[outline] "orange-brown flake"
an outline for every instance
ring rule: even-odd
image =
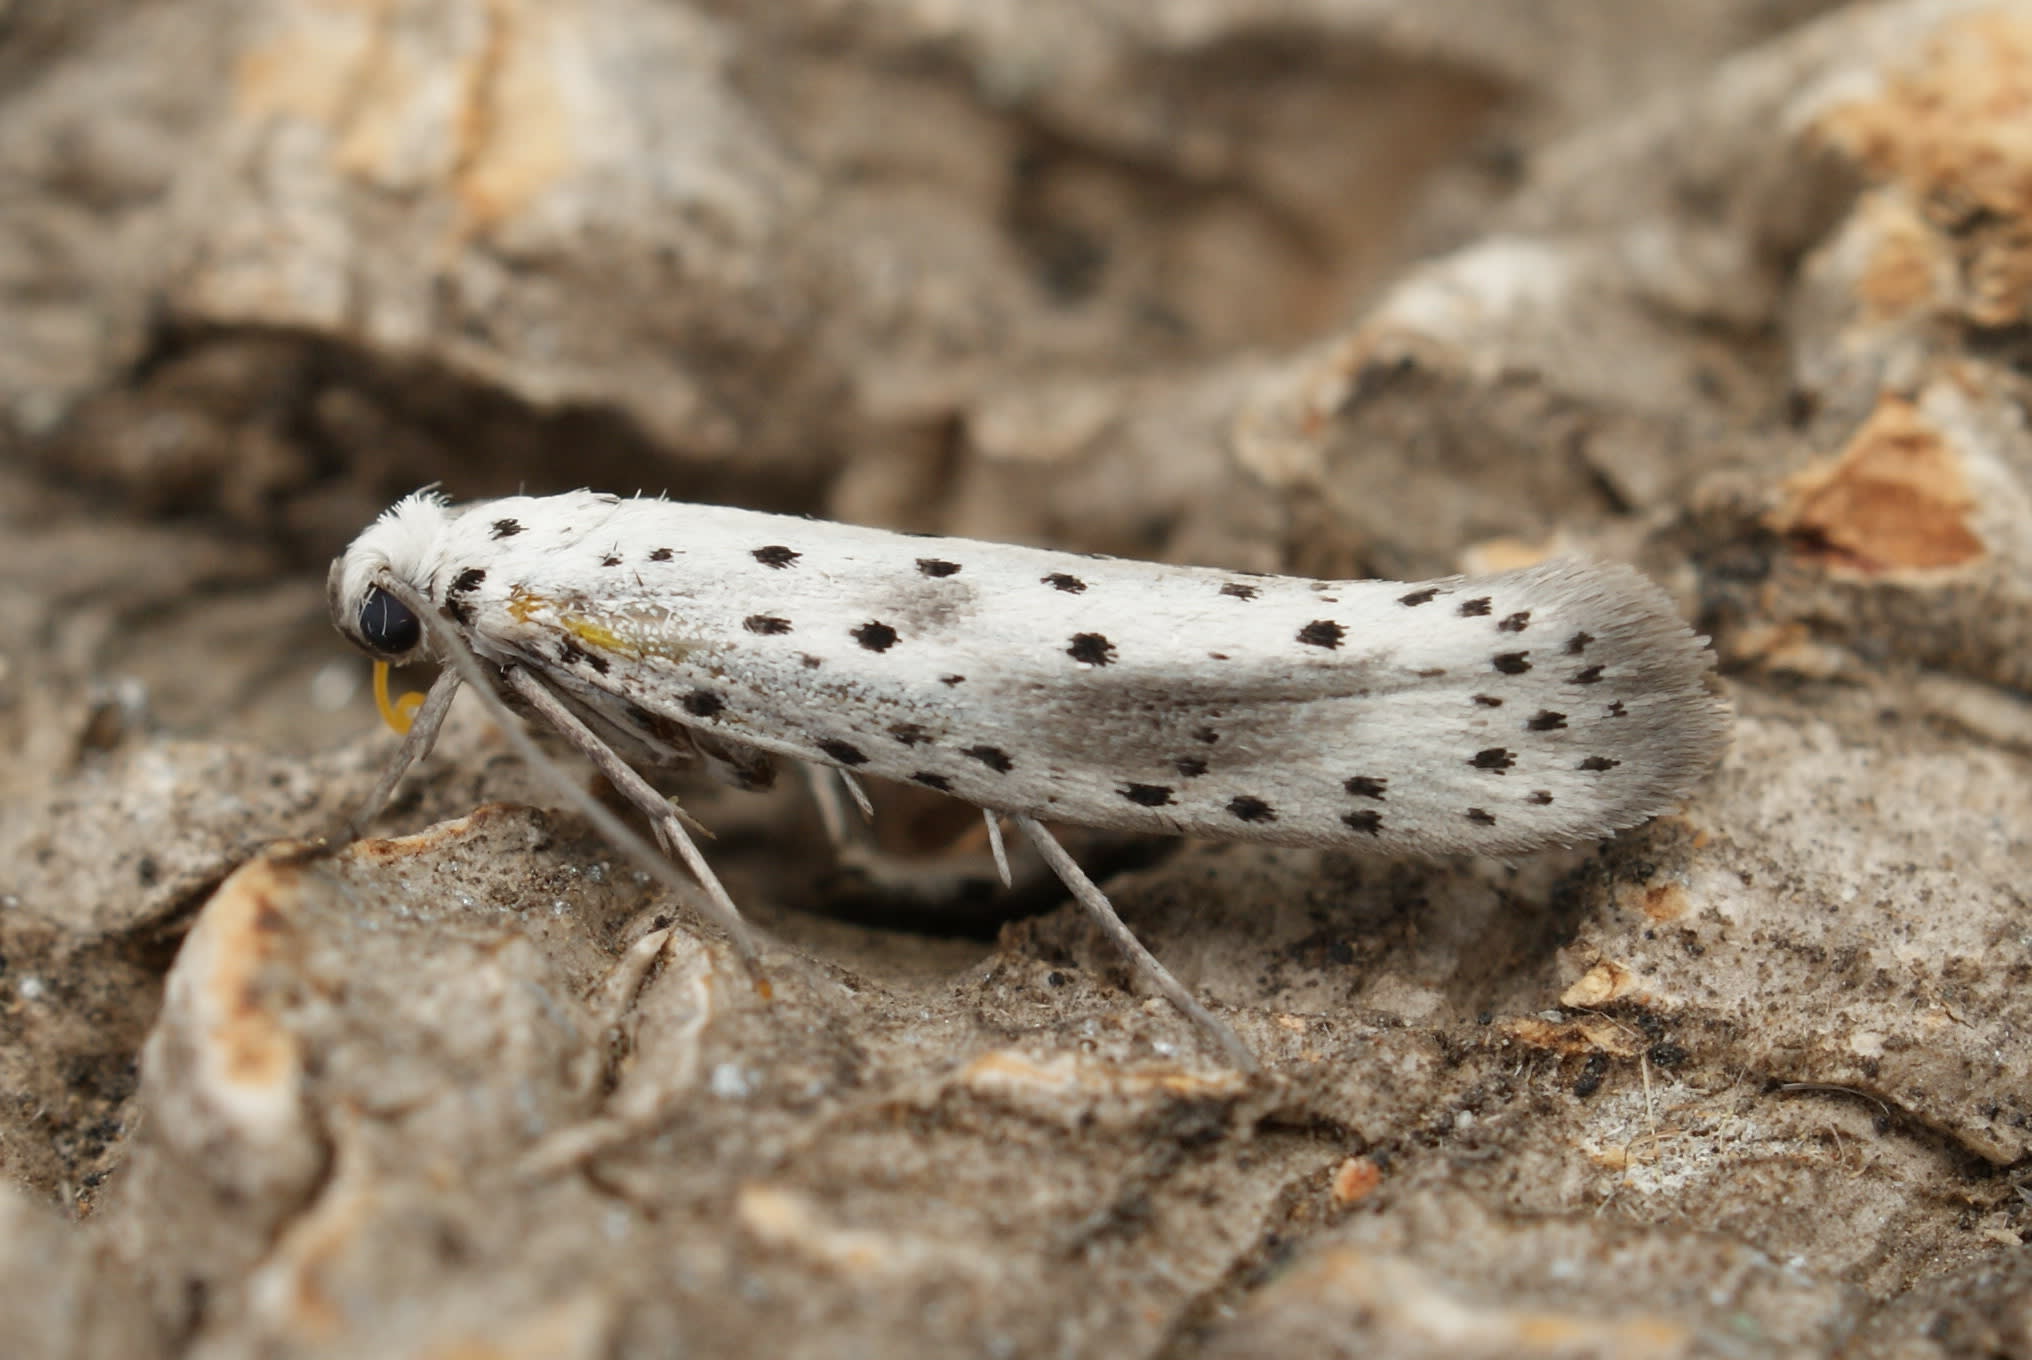
[[[1911,68],[1887,76],[1880,92],[1833,108],[1814,129],[1890,193],[1905,195],[1920,219],[1941,234],[1940,243],[1958,259],[1962,276],[1960,305],[1970,320],[1979,325],[2016,325],[2032,304],[2032,21],[2000,10],[1975,13],[1944,24]],[[1872,302],[1910,302],[1910,287],[1925,286],[1912,269],[1924,263],[1909,241],[1873,263]]]
[[[1968,523],[1976,506],[1963,473],[1960,454],[1910,401],[1887,397],[1837,458],[1806,468],[1786,483],[1787,504],[1773,516],[1774,526],[1791,538],[1801,552],[1826,564],[1871,573],[1908,569],[1941,569],[1961,566],[1982,556],[1987,548]]]

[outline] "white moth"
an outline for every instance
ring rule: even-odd
[[[1711,687],[1712,656],[1656,587],[1628,568],[1561,561],[1494,576],[1411,583],[1283,578],[913,535],[734,509],[582,492],[460,505],[420,492],[391,507],[332,564],[329,599],[338,629],[371,655],[394,664],[429,655],[454,663],[363,819],[428,744],[461,676],[559,728],[656,822],[661,839],[698,874],[749,958],[738,916],[664,797],[635,772],[701,762],[738,785],[764,785],[778,756],[929,787],[1014,819],[1159,990],[1191,1014],[1241,1064],[1249,1051],[1143,950],[1040,822],[1426,856],[1464,851],[1508,855],[1605,834],[1644,821],[1685,795],[1725,748],[1730,717]]]

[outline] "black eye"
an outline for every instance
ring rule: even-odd
[[[369,589],[360,608],[359,629],[362,640],[375,651],[390,655],[400,655],[416,647],[421,637],[420,621],[406,605],[375,586]]]

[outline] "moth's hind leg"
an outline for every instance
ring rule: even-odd
[[[1234,1031],[1193,996],[1134,935],[1122,921],[1106,897],[1044,826],[1030,817],[1015,814],[1013,818],[1063,884],[1143,978],[1201,1030],[1233,1065],[1247,1072],[1259,1069],[1255,1055]]]
[[[852,796],[864,819],[873,819],[873,806],[857,781],[844,771],[812,763],[804,763],[802,767],[829,843],[842,855],[855,843],[842,798],[842,789]]]
[[[803,767],[838,868],[847,876],[843,890],[852,898],[868,897],[909,913],[941,910],[978,893],[988,882],[988,869],[1005,889],[1014,888],[1017,878],[1004,843],[998,813],[979,808],[985,823],[985,857],[963,841],[966,831],[934,820],[926,836],[906,835],[908,843],[930,842],[922,849],[896,849],[885,846],[866,824],[878,821],[876,807],[859,779],[844,769],[807,762]],[[920,789],[901,790],[905,812],[934,796]],[[1022,866],[1026,883],[1039,878],[1040,863],[1027,859]],[[849,815],[848,798],[860,809],[859,820]]]

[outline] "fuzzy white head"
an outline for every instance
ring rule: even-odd
[[[422,589],[439,539],[457,513],[442,494],[419,490],[388,508],[333,561],[328,578],[328,599],[334,623],[351,642],[378,659],[398,666],[416,658],[424,643],[422,623],[409,608],[376,585],[385,573]]]

